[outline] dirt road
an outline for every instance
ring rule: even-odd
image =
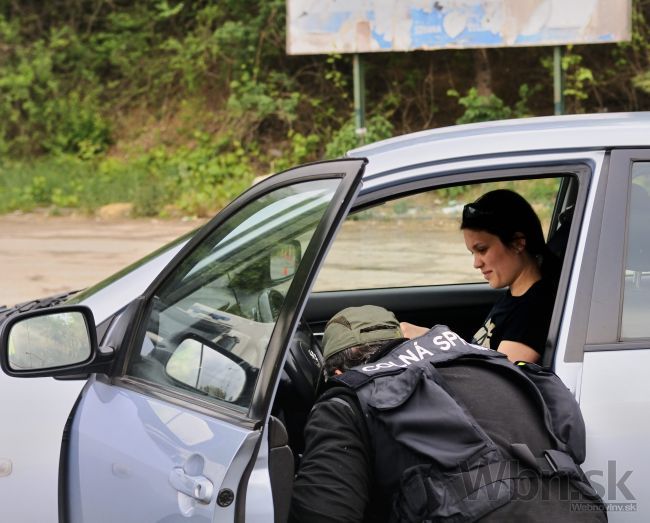
[[[81,289],[98,282],[202,223],[198,221],[138,220],[101,220],[77,217],[49,217],[35,214],[0,216],[0,305],[9,305],[70,290]],[[439,230],[434,226],[400,224],[400,236],[395,239],[395,227],[372,221],[351,221],[341,230],[315,285],[315,290],[332,290],[386,286],[404,286],[482,281],[474,268],[458,230]],[[384,247],[390,236],[391,250]]]
[[[105,221],[82,217],[50,217],[34,214],[0,216],[0,305],[8,305],[69,290],[80,289],[97,282],[110,275],[184,233],[200,225],[198,221],[139,220]]]

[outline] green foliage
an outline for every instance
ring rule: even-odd
[[[590,85],[594,83],[594,79],[593,72],[588,68],[582,65],[583,57],[570,51],[562,57],[562,69],[565,75],[565,84],[564,95],[573,99],[578,103],[588,98],[588,94],[586,90]]]
[[[632,82],[635,88],[639,89],[647,94],[650,94],[650,71],[645,71],[638,74],[633,77]]]
[[[238,141],[214,143],[206,136],[200,136],[198,144],[172,151],[159,148],[129,160],[110,158],[83,160],[77,156],[65,155],[28,162],[22,161],[6,162],[0,169],[0,212],[48,207],[53,210],[67,208],[90,212],[103,205],[115,202],[132,202],[134,216],[163,216],[172,212],[179,212],[185,215],[207,216],[221,208],[251,184],[253,176],[246,152]]]
[[[90,158],[107,149],[111,141],[110,125],[100,113],[96,103],[91,97],[84,98],[77,92],[73,92],[64,98],[56,98],[43,104],[44,111],[40,118],[44,128],[44,135],[41,143],[46,151],[56,153],[76,153],[83,158]]]
[[[447,92],[448,96],[453,97],[458,99],[458,103],[465,108],[464,114],[456,120],[457,124],[480,122],[492,120],[506,119],[512,117],[512,110],[504,104],[503,100],[493,94],[487,95],[479,95],[477,89],[473,87],[470,88],[465,96],[461,96],[457,91],[452,89]]]
[[[361,145],[359,137],[356,132],[356,125],[354,120],[349,120],[334,134],[331,140],[326,146],[325,155],[328,158],[336,158],[342,156],[349,150]],[[380,114],[376,114],[367,119],[366,124],[366,129],[365,142],[370,143],[391,137],[394,132],[392,123],[387,118]]]
[[[306,135],[296,131],[290,130],[287,137],[289,142],[289,148],[278,158],[271,161],[271,172],[277,172],[282,171],[305,162],[314,157],[319,149],[321,144],[321,137],[313,133]]]
[[[462,185],[460,186],[455,186],[444,188],[439,189],[439,194],[445,198],[450,201],[462,196],[473,187],[469,185]]]
[[[589,99],[590,93],[596,85],[596,81],[593,71],[584,64],[584,56],[578,52],[574,46],[567,46],[564,51],[562,56],[561,63],[564,85],[563,93],[565,98],[565,112],[570,113],[581,113],[585,112],[585,102]],[[554,63],[553,58],[549,56],[542,59],[542,65],[549,71],[549,75],[553,74]]]
[[[27,154],[36,152],[93,154],[105,150],[110,142],[110,125],[101,114],[97,97],[98,87],[92,90],[66,83],[62,72],[71,69],[80,44],[77,37],[64,28],[50,33],[47,37],[25,45],[15,23],[11,24],[0,16],[0,33],[11,50],[0,63],[0,148],[6,152],[17,154]]]
[[[176,206],[186,213],[199,216],[205,216],[222,207],[235,196],[251,185],[253,177],[246,152],[239,141],[223,142],[215,146],[206,140],[200,146],[193,149],[182,149],[165,163],[172,166],[175,172],[173,182],[172,193],[176,195]]]
[[[464,114],[456,120],[457,124],[471,123],[512,118],[517,118],[533,116],[528,106],[530,97],[539,90],[539,86],[531,89],[527,84],[521,84],[518,91],[520,97],[515,103],[513,108],[508,107],[503,100],[494,94],[486,95],[479,95],[477,89],[473,87],[469,89],[466,95],[462,96],[455,90],[451,89],[447,91],[447,95],[453,98],[457,98],[459,104],[465,108]]]
[[[296,110],[300,100],[300,93],[291,89],[291,81],[284,73],[270,73],[266,82],[257,81],[255,76],[245,69],[239,76],[239,80],[235,80],[230,84],[231,94],[228,100],[227,107],[231,110],[234,117],[248,121],[249,127],[253,124],[259,125],[265,120],[273,116],[288,125],[296,119]]]
[[[136,215],[173,213],[206,214],[220,207],[250,183],[254,176],[282,170],[299,163],[340,156],[361,144],[352,119],[352,65],[350,55],[286,56],[286,0],[194,0],[140,0],[136,2],[20,0],[0,3],[0,212],[45,206],[51,209],[74,208],[89,212],[105,203],[131,201]],[[553,110],[550,48],[489,49],[494,94],[481,96],[473,85],[476,76],[471,53],[449,50],[432,53],[374,53],[365,56],[368,109],[366,143],[415,130],[450,124],[547,114]],[[567,112],[607,111],[647,109],[650,103],[650,0],[634,0],[632,41],[611,45],[567,47],[563,60]]]
[[[641,8],[641,2],[637,1],[634,5],[632,20],[634,29],[632,33],[632,38],[630,42],[623,42],[618,45],[615,51],[616,64],[618,69],[623,72],[632,70],[632,85],[646,94],[650,94],[650,70],[648,67],[647,61],[650,56],[650,27],[647,22],[644,12]]]
[[[513,117],[520,118],[535,116],[533,112],[530,108],[530,102],[532,97],[540,91],[542,87],[538,84],[531,88],[529,85],[524,83],[520,85],[518,92],[519,97],[514,106],[513,113]]]

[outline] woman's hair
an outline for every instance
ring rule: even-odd
[[[475,201],[464,206],[461,224],[460,228],[487,232],[496,236],[507,246],[511,246],[518,234],[523,234],[525,241],[525,250],[537,260],[544,276],[557,276],[559,272],[559,261],[548,248],[545,241],[540,220],[530,204],[520,195],[513,191],[505,189],[498,189],[484,194]]]

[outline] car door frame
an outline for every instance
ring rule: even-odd
[[[614,149],[611,154],[602,221],[594,274],[595,283],[591,303],[585,348],[585,352],[597,352],[601,351],[646,349],[650,348],[650,340],[621,340],[621,319],[623,304],[625,261],[627,250],[630,201],[631,168],[635,161],[650,162],[650,149]]]
[[[257,434],[253,441],[248,437],[236,457],[237,465],[245,471],[239,478],[234,510],[235,521],[243,521],[245,516],[247,481],[254,467],[268,421],[272,403],[290,338],[295,329],[313,281],[328,246],[346,215],[361,185],[361,180],[367,161],[363,159],[347,159],[310,164],[289,170],[259,182],[226,207],[194,236],[171,261],[140,297],[133,301],[108,330],[105,336],[116,356],[107,373],[94,376],[98,381],[123,388],[209,416]],[[258,376],[250,406],[244,413],[227,406],[204,400],[196,396],[127,374],[127,367],[134,352],[139,350],[145,334],[148,315],[157,290],[186,258],[211,234],[239,210],[268,193],[286,186],[312,181],[312,180],[341,179],[314,233],[294,278],[297,285],[292,285],[286,296],[270,339]]]
[[[246,205],[268,193],[288,185],[315,179],[342,178],[342,182],[336,191],[328,208],[315,231],[294,279],[298,281],[302,278],[305,283],[297,293],[295,287],[285,298],[261,368],[251,406],[246,416],[236,416],[243,427],[257,428],[259,421],[265,420],[273,391],[271,386],[277,379],[287,342],[294,329],[312,283],[317,266],[321,264],[327,246],[347,213],[359,187],[366,159],[323,161],[306,165],[280,173],[255,185],[231,203],[209,222],[188,242],[145,291],[140,299],[143,304],[138,306],[139,312],[134,314],[137,325],[132,327],[136,332],[126,334],[127,347],[121,346],[111,376],[111,383],[143,391],[137,383],[140,379],[126,377],[127,366],[134,350],[140,350],[139,342],[143,339],[146,326],[142,320],[157,290],[186,258],[192,252],[216,229]],[[339,166],[337,172],[323,171],[323,166]]]
[[[575,176],[579,182],[574,211],[548,338],[548,343],[544,364],[552,366],[557,356],[564,357],[565,351],[558,348],[562,341],[560,330],[572,271],[571,266],[577,251],[577,244],[588,199],[596,173],[600,168],[601,151],[557,151],[541,153],[537,152],[495,155],[485,158],[412,166],[382,175],[374,174],[368,177],[350,213],[401,197],[451,186],[516,179],[545,178],[564,174]],[[391,307],[390,295],[403,296],[408,287],[381,289],[330,291],[315,293],[311,301],[321,301],[323,310],[332,311],[336,302],[340,303],[345,295],[350,296],[344,305],[348,306],[369,303]],[[425,303],[430,290],[437,288],[444,296],[443,302],[457,305],[464,292],[475,295],[481,291],[482,302],[494,301],[499,292],[482,283],[424,286],[412,289],[415,302]],[[315,318],[313,303],[307,310]]]
[[[588,241],[592,243],[589,253],[585,253],[590,259],[582,271],[586,283],[581,292],[584,303],[576,306],[574,324],[583,330],[583,363],[578,396],[587,428],[587,459],[583,467],[592,483],[600,490],[605,503],[625,502],[635,505],[631,512],[610,511],[610,521],[624,520],[622,514],[626,514],[625,521],[645,521],[647,514],[643,509],[636,511],[636,502],[644,499],[650,491],[646,481],[650,466],[650,459],[638,449],[645,443],[650,425],[642,414],[648,405],[647,373],[643,370],[650,361],[650,338],[622,339],[621,334],[631,199],[632,170],[634,162],[650,162],[650,148],[612,149],[606,176],[601,180],[597,199],[599,203],[598,214],[593,212]],[[624,485],[633,496],[630,500],[619,485]]]

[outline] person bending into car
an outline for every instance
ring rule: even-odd
[[[473,256],[475,268],[479,269],[492,288],[507,288],[506,292],[498,299],[481,327],[474,336],[472,342],[506,354],[511,361],[539,362],[543,354],[552,315],[559,274],[559,261],[546,245],[539,218],[528,202],[521,195],[509,190],[496,190],[484,194],[472,203],[465,205],[462,216],[461,228],[467,248]],[[407,338],[414,338],[424,333],[428,329],[403,322],[402,327]]]
[[[607,521],[601,500],[588,483],[578,464],[584,460],[585,435],[583,421],[573,396],[556,376],[533,364],[514,365],[501,353],[467,343],[445,326],[437,326],[415,340],[404,340],[398,321],[390,311],[374,306],[347,308],[335,315],[326,326],[323,342],[328,387],[313,407],[305,429],[305,449],[294,483],[289,521],[296,523],[326,522],[519,521]]]

